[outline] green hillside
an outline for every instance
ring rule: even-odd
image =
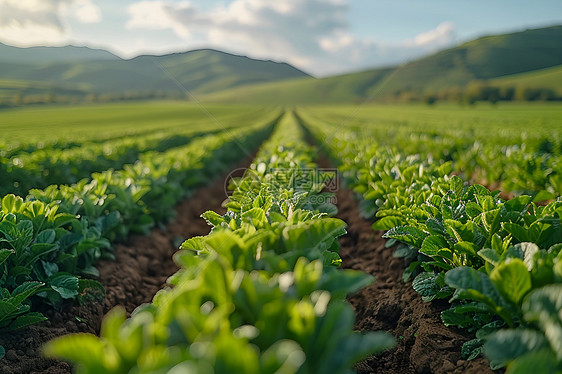
[[[512,75],[490,80],[490,85],[501,87],[511,87],[516,88],[520,87],[529,88],[545,88],[552,89],[560,95],[562,95],[562,65],[543,69],[535,71],[517,74]]]
[[[227,89],[241,85],[300,77],[307,77],[307,74],[287,64],[252,59],[244,56],[238,56],[214,50],[198,50],[189,52],[160,56],[142,56],[129,60],[116,59],[71,61],[65,62],[37,62],[41,59],[18,64],[0,62],[0,80],[8,80],[29,81],[81,90],[97,94],[115,94],[135,92],[152,92],[181,93],[185,90],[195,93],[203,93]]]
[[[562,65],[562,25],[507,34],[483,37],[402,65],[319,79],[314,78],[288,64],[253,59],[208,49],[158,56],[140,56],[130,60],[123,60],[103,51],[68,47],[60,48],[61,54],[82,56],[80,61],[67,59],[63,62],[37,62],[43,59],[29,59],[22,62],[9,62],[9,56],[0,56],[0,91],[13,93],[19,91],[12,87],[8,90],[1,85],[1,81],[30,82],[28,91],[40,86],[39,93],[78,93],[82,95],[94,94],[99,97],[128,98],[147,98],[178,97],[193,93],[210,102],[245,102],[287,104],[313,104],[318,103],[359,102],[369,99],[393,99],[408,100],[409,96],[419,97],[447,90],[462,90],[472,81],[488,81],[501,86],[513,87],[512,79],[522,80],[521,85],[542,85],[558,91],[556,66]],[[20,57],[32,53],[51,53],[58,48],[21,49],[0,45],[0,51],[18,51]]]
[[[240,87],[204,96],[204,100],[211,102],[250,102],[263,104],[274,103],[280,105],[351,102],[360,100],[371,95],[371,90],[375,89],[395,68],[388,68],[319,79],[309,77],[284,81]]]
[[[248,101],[267,102],[269,98],[282,100],[282,103],[312,103],[351,102],[373,97],[381,99],[406,93],[414,93],[419,95],[436,92],[452,86],[462,87],[474,80],[484,80],[542,69],[562,64],[562,26],[551,27],[495,36],[487,36],[403,65],[395,68],[376,69],[363,72],[320,79],[304,79],[276,84],[264,84],[227,91],[207,96],[206,100],[233,102]]]

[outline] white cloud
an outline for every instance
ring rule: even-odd
[[[427,46],[438,46],[449,45],[455,42],[456,38],[455,25],[451,22],[443,22],[434,29],[417,35],[411,40],[404,43],[409,46],[416,46],[420,47]]]
[[[98,23],[102,21],[102,14],[100,8],[90,0],[76,0],[75,3],[71,7],[70,11],[80,22],[85,23]]]
[[[19,46],[28,46],[42,44],[61,44],[68,41],[70,33],[66,17],[71,17],[83,23],[95,23],[101,21],[101,9],[90,0],[0,0],[0,41]]]
[[[273,59],[287,61],[313,73],[324,74],[397,63],[452,44],[456,41],[455,27],[451,22],[445,22],[433,29],[397,44],[389,45],[377,41],[358,37],[350,33],[348,22],[349,0],[286,0],[282,1],[260,0],[236,0],[225,6],[202,10],[198,8],[189,1],[176,2],[168,0],[145,0],[133,4],[128,7],[130,18],[125,26],[129,29],[170,30],[191,45],[196,41],[200,45],[205,43],[213,47],[239,53],[249,53],[252,57]]]
[[[226,4],[201,6],[196,1],[182,0],[140,0],[127,6],[123,3],[113,5],[113,20],[121,20],[121,25],[102,23],[102,13],[97,0],[0,0],[0,41],[19,46],[44,45],[60,45],[79,40],[86,44],[107,45],[130,58],[139,53],[161,53],[205,47],[216,48],[235,53],[247,54],[252,57],[286,61],[313,74],[324,75],[399,63],[456,43],[455,25],[447,21],[431,29],[397,43],[385,43],[380,40],[353,34],[349,24],[349,9],[351,0],[249,0],[217,1],[212,4]],[[100,35],[92,33],[92,26],[82,26],[78,24],[99,24]]]
[[[207,11],[202,11],[187,1],[180,2],[162,1],[142,1],[131,5],[128,9],[130,17],[126,28],[133,29],[145,28],[155,30],[170,29],[177,35],[189,41],[194,38],[207,42],[216,47],[238,52],[249,51],[253,57],[269,58],[292,62],[306,68],[314,68],[315,57],[325,53],[320,43],[329,35],[336,35],[347,28],[347,1],[325,0],[287,0],[278,2],[263,0],[236,0],[227,6],[217,7]]]

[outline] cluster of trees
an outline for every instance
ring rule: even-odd
[[[0,108],[27,105],[54,104],[101,103],[119,101],[146,100],[157,99],[182,100],[186,100],[186,95],[180,92],[148,91],[129,92],[110,94],[98,94],[81,92],[77,93],[57,92],[28,92],[22,91],[10,95],[0,96]]]
[[[562,95],[550,88],[545,88],[518,86],[513,87],[507,86],[494,86],[485,81],[477,81],[475,80],[463,87],[459,86],[451,86],[434,93],[423,93],[411,90],[402,90],[394,94],[393,100],[403,102],[424,102],[428,104],[432,104],[438,101],[449,101],[463,103],[473,104],[479,101],[487,101],[493,103],[500,101],[557,101],[562,100]]]

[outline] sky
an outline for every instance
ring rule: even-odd
[[[18,47],[76,45],[106,49],[126,59],[141,54],[162,54],[202,48],[212,48],[256,58],[287,62],[315,76],[323,76],[398,64],[478,37],[558,24],[562,24],[562,0],[281,0],[0,0],[0,42]]]

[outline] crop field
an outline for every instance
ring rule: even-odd
[[[284,373],[562,373],[562,108],[559,104],[391,105],[265,107],[254,105],[204,105],[167,101],[71,106],[51,105],[4,109],[0,114],[0,373],[90,374],[105,373]]]

